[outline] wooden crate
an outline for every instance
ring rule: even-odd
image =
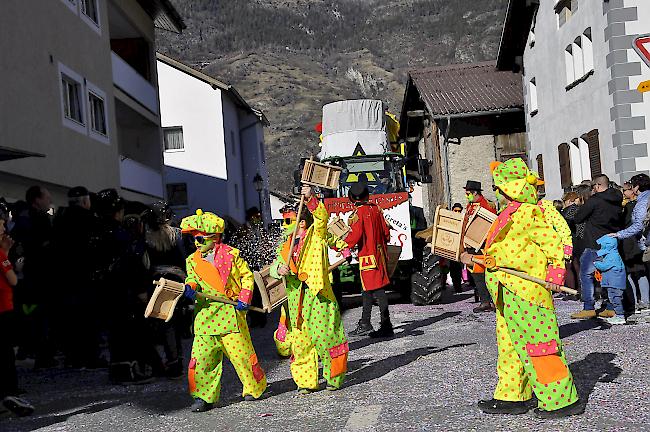
[[[161,278],[159,281],[155,282],[156,287],[146,307],[144,316],[146,318],[150,317],[164,320],[168,323],[171,319],[176,306],[181,297],[183,296],[184,284],[168,280]]]
[[[464,251],[464,247],[462,239],[464,228],[464,217],[461,213],[457,213],[439,206],[438,206],[435,213],[431,245],[431,249],[434,255],[435,255],[455,261],[460,261],[460,254]]]
[[[497,215],[475,204],[468,211],[466,217],[467,219],[463,239],[464,246],[477,250],[481,249],[488,235],[490,228],[495,220],[497,219]]]
[[[329,223],[327,228],[329,233],[337,237],[343,241],[351,231],[351,229],[347,223],[340,217],[337,216]]]
[[[286,287],[283,279],[278,280],[270,276],[270,267],[268,266],[259,271],[254,272],[255,283],[261,295],[263,308],[268,314],[287,300],[286,291]]]
[[[306,160],[302,174],[301,182],[308,185],[335,190],[339,188],[339,180],[342,169],[339,167],[310,160]]]

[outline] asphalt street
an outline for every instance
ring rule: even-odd
[[[258,354],[268,375],[269,387],[262,399],[252,402],[241,401],[241,387],[230,364],[225,368],[220,406],[209,412],[197,414],[187,411],[191,401],[187,393],[185,380],[160,380],[148,385],[123,387],[108,384],[107,370],[72,370],[59,368],[33,371],[21,368],[21,384],[29,393],[25,396],[37,406],[34,415],[27,418],[0,418],[0,430],[8,432],[33,430],[56,431],[283,431],[379,431],[568,430],[635,431],[650,430],[650,324],[642,323],[608,328],[599,320],[571,321],[569,315],[581,306],[575,302],[556,301],[556,305],[568,359],[582,400],[587,402],[585,415],[554,421],[539,421],[531,413],[519,416],[498,416],[482,414],[475,406],[480,398],[489,398],[496,382],[496,349],[493,314],[473,314],[472,293],[447,294],[442,305],[420,307],[404,304],[392,304],[391,311],[397,335],[389,340],[350,338],[349,374],[345,387],[335,393],[324,390],[305,396],[297,396],[289,371],[289,360],[277,358],[271,338],[277,319],[273,316],[266,328],[253,330],[253,338]],[[344,312],[345,329],[352,330],[360,316],[360,307]],[[377,324],[379,311],[375,308],[372,319]]]

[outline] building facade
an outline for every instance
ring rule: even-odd
[[[499,58],[502,67],[523,68],[523,86],[525,98],[529,156],[533,166],[545,176],[547,196],[557,198],[572,187],[603,172],[619,184],[639,172],[649,173],[650,167],[647,125],[650,120],[650,103],[637,88],[642,81],[650,80],[650,69],[632,46],[636,37],[650,32],[650,2],[643,0],[541,0],[533,2],[510,2]]]
[[[233,87],[178,61],[159,53],[157,65],[159,78],[162,120],[165,147],[164,158],[164,179],[167,195],[178,216],[190,214],[198,208],[231,218],[240,223],[245,222],[246,210],[253,207],[261,209],[263,217],[268,223],[271,216],[268,188],[268,176],[264,153],[264,126],[268,124],[262,113],[250,107]]]
[[[162,174],[162,139],[155,58],[155,26],[180,33],[184,25],[177,12],[167,2],[155,0],[54,0],[43,2],[8,0],[0,3],[0,26],[4,29],[0,44],[3,60],[0,65],[2,103],[0,107],[0,133],[3,138],[2,146],[16,151],[43,156],[0,162],[0,194],[11,200],[24,199],[25,189],[34,184],[43,185],[51,191],[57,204],[65,203],[67,189],[81,184],[93,192],[110,187],[118,189],[126,198],[147,201],[163,197]]]
[[[410,71],[404,97],[400,122],[400,138],[406,142],[410,159],[425,158],[429,165],[428,169],[433,181],[415,189],[422,192],[422,197],[413,202],[421,201],[425,217],[431,224],[438,204],[449,207],[457,202],[464,204],[466,200],[464,189],[467,180],[482,182],[484,194],[489,200],[495,200],[489,164],[492,160],[505,160],[512,157],[525,157],[525,124],[523,110],[523,97],[520,84],[522,75],[508,71],[498,70],[493,62],[439,66]],[[407,173],[415,173],[415,167],[407,168]]]

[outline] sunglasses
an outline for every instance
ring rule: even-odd
[[[196,235],[198,236],[194,236],[194,238],[195,242],[202,245],[209,241],[213,240],[215,236],[215,235],[206,236],[200,235]]]
[[[288,225],[292,223],[296,219],[294,218],[284,218],[283,220],[284,224]]]

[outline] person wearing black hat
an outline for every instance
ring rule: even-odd
[[[390,282],[388,271],[387,252],[387,244],[390,239],[390,228],[379,206],[369,202],[369,191],[366,183],[356,183],[349,189],[348,196],[356,208],[349,220],[351,231],[345,240],[349,248],[358,247],[358,259],[363,291],[363,307],[362,316],[356,329],[350,333],[354,335],[368,335],[372,337],[388,337],[393,336],[393,328],[390,320],[388,304],[385,288]],[[378,302],[381,318],[379,330],[374,331],[371,322],[371,314],[373,302],[373,298]]]
[[[91,205],[89,192],[84,186],[70,188],[68,195],[69,207],[60,209],[54,221],[53,230],[53,241],[54,257],[60,278],[68,281],[55,299],[62,313],[56,315],[55,332],[65,357],[65,364],[70,367],[98,367],[99,351],[99,328],[96,319],[87,304],[94,304],[98,299],[94,297],[96,292],[92,284],[93,252],[90,241],[98,228],[96,218],[90,209]]]
[[[471,273],[471,278],[474,284],[475,290],[475,297],[480,301],[480,305],[472,310],[474,313],[489,312],[494,312],[495,308],[490,295],[487,289],[484,270],[482,267],[476,265],[470,269]],[[471,215],[479,206],[491,212],[496,214],[496,208],[482,195],[482,185],[479,181],[468,180],[465,187],[465,192],[468,203],[466,207],[466,212]],[[479,253],[476,251],[472,250],[468,250],[469,253]]]

